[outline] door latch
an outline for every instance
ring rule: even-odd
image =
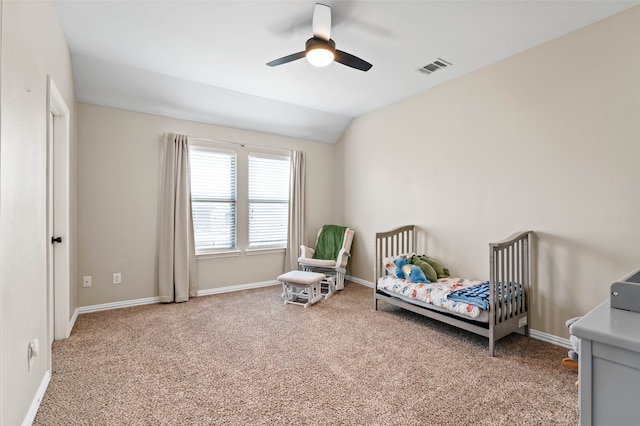
[[[57,243],[61,243],[62,241],[62,237],[51,237],[51,243],[53,244]]]

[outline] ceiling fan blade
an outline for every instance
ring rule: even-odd
[[[284,64],[301,58],[305,57],[306,51],[302,51],[271,61],[266,64],[267,65],[272,67]]]
[[[336,49],[335,54],[335,61],[347,66],[363,71],[368,71],[373,65],[355,56],[345,52]]]
[[[317,3],[314,10],[312,23],[313,29],[313,36],[327,41],[330,39],[331,31],[331,8],[328,6],[323,4]]]

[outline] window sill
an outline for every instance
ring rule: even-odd
[[[228,251],[224,251],[207,253],[197,254],[196,257],[197,260],[212,259],[218,258],[239,257],[242,251],[238,250],[230,250]]]
[[[284,253],[287,249],[279,247],[281,248],[273,248],[251,249],[246,249],[244,253],[248,256],[257,255],[269,254],[280,253]]]

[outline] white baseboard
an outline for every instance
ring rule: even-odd
[[[78,313],[82,314],[101,311],[122,308],[151,304],[160,303],[159,297],[148,297],[150,298],[137,299],[125,301],[115,302],[96,305],[92,305],[78,308]]]
[[[276,280],[271,280],[273,281],[268,281],[252,283],[240,285],[236,285],[216,288],[211,289],[199,290],[197,293],[198,296],[202,296],[218,294],[236,291],[246,290],[282,284]]]
[[[556,345],[557,346],[564,347],[571,350],[571,345],[569,340],[567,339],[539,331],[538,330],[530,329],[530,337],[539,340]]]
[[[74,313],[68,324],[67,332],[66,334],[67,338],[69,337],[77,319],[79,313],[79,309],[75,309]]]
[[[530,337],[539,340],[558,346],[567,348],[571,350],[571,345],[568,339],[563,338],[533,329],[530,329]],[[354,277],[346,275],[345,279],[358,284],[366,286],[372,288],[374,287],[373,283],[371,282]]]
[[[22,423],[23,426],[31,426],[35,418],[38,410],[44,396],[49,383],[51,379],[51,371],[47,370],[30,405],[29,409]]]
[[[96,305],[92,305],[78,308],[75,314],[70,327],[72,328],[78,314],[82,314],[107,310],[153,304],[160,303],[159,297],[152,297],[148,298],[138,299]],[[244,290],[264,287],[281,284],[277,281],[273,280],[271,281],[259,282],[240,285],[236,285],[202,290],[198,290],[197,296],[203,296]]]
[[[374,287],[373,283],[362,279],[347,275],[345,275],[345,280],[347,280],[362,285],[369,287],[373,289]]]

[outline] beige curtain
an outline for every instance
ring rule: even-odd
[[[291,158],[290,183],[289,194],[288,233],[287,248],[285,253],[284,272],[298,269],[299,246],[305,241],[305,164],[304,152],[298,151],[293,151]]]
[[[186,301],[191,297],[197,297],[196,263],[191,201],[189,153],[189,144],[187,135],[168,133],[165,136],[164,157],[161,187],[159,252],[158,274],[160,302],[165,303]]]

